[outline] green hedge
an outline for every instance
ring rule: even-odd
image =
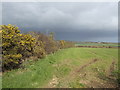
[[[0,34],[2,34],[2,37],[1,36],[0,40],[2,39],[2,46],[1,44],[2,50],[2,67],[3,71],[5,70],[17,68],[21,65],[26,58],[34,57],[41,58],[46,56],[46,54],[54,53],[55,52],[60,49],[72,47],[74,46],[74,43],[72,42],[62,40],[58,41],[54,40],[54,33],[51,32],[49,35],[41,34],[43,33],[29,32],[28,34],[24,34],[20,33],[20,30],[15,26],[10,24],[8,25],[1,25],[0,28],[1,26]]]

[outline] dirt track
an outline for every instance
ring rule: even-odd
[[[91,64],[96,63],[94,62],[98,61],[98,59],[95,59],[90,62],[80,67],[77,71],[78,72],[79,72],[83,69]]]

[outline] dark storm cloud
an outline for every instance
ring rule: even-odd
[[[91,41],[96,40],[107,41],[108,39],[112,41],[117,41],[117,3],[94,3],[96,2],[90,3],[82,3],[84,2],[76,3],[67,3],[63,2],[65,3],[3,3],[3,24],[14,24],[20,27],[20,29],[27,31],[31,31],[35,30],[36,31],[47,32],[51,32],[51,31],[56,33],[56,37],[57,39],[76,40],[87,40],[85,41],[89,40]]]

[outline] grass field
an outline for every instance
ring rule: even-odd
[[[18,69],[3,73],[3,79],[2,77],[3,83],[2,81],[3,88],[58,88],[62,87],[67,88],[78,88],[95,87],[99,88],[104,87],[116,87],[117,85],[116,77],[117,77],[116,73],[118,66],[117,68],[118,62],[118,49],[108,48],[68,48],[70,49],[66,49],[60,50],[54,54],[51,54],[44,58],[37,61],[32,61],[26,62],[22,65],[26,68],[20,69]]]
[[[115,47],[120,46],[119,44],[115,43],[104,43],[106,44],[102,43],[76,43],[75,46],[108,46]]]

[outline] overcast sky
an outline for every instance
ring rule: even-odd
[[[13,2],[11,3],[5,2],[7,3],[2,3],[2,24],[10,24],[17,25],[20,29],[22,32],[31,31],[38,31],[46,33],[49,32],[55,32],[55,38],[60,40],[61,39],[65,40],[84,41],[102,41],[113,42],[117,42],[118,38],[118,3],[116,2],[91,2],[80,2],[74,3],[66,2],[68,3],[63,2],[56,3],[52,2],[48,3],[47,2],[43,3],[44,2],[28,3],[30,2],[17,3]]]

